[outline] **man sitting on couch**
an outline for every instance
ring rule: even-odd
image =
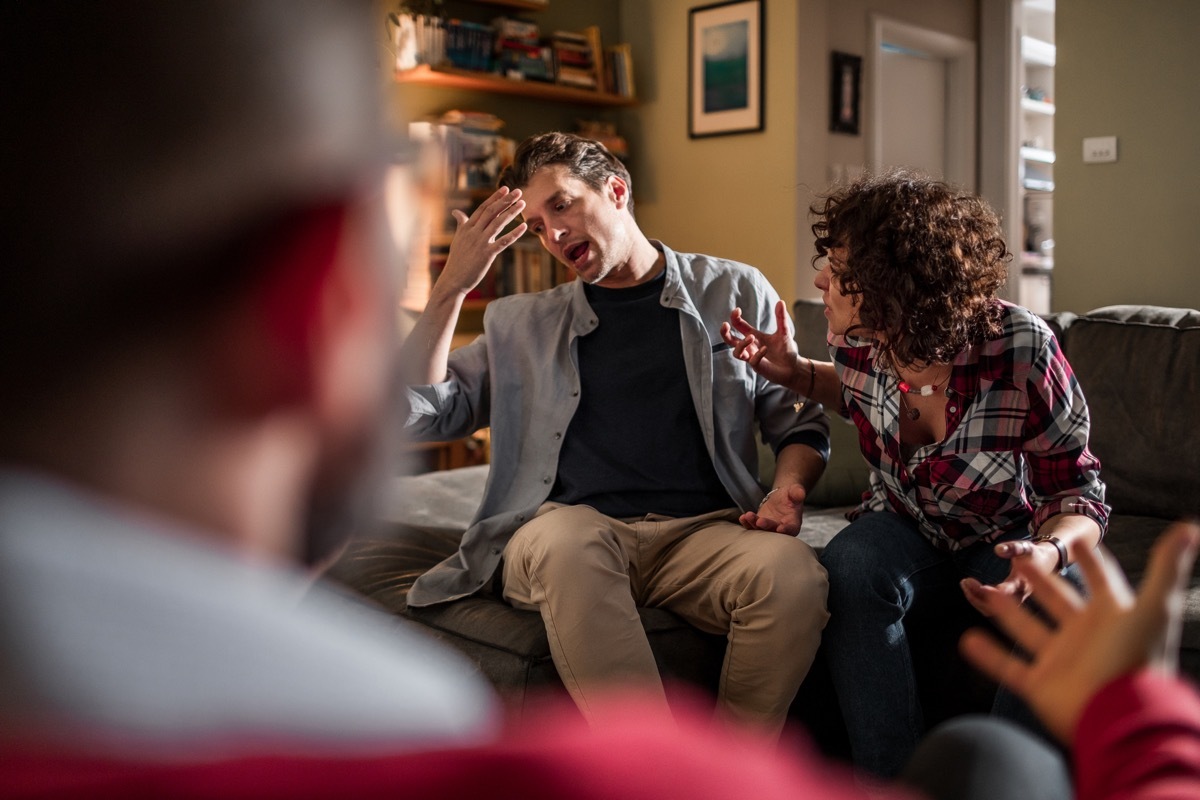
[[[462,212],[446,266],[402,353],[410,387],[408,432],[413,438],[454,439],[490,424],[493,464],[482,504],[457,553],[418,579],[408,596],[409,606],[422,606],[453,600],[486,589],[499,574],[503,597],[514,606],[542,613],[557,671],[582,712],[592,720],[602,715],[601,690],[618,683],[639,686],[665,707],[661,680],[636,607],[666,607],[702,630],[728,636],[718,696],[720,710],[777,734],[815,653],[826,618],[826,576],[808,545],[797,539],[806,494],[820,476],[828,453],[828,427],[820,408],[755,375],[722,341],[718,329],[732,303],[761,324],[779,299],[760,272],[740,263],[675,251],[644,236],[634,218],[630,173],[601,145],[579,137],[551,132],[523,142],[499,189],[468,218]],[[481,281],[499,254],[528,230],[582,279],[540,293],[509,296],[488,305],[482,337],[450,354],[449,344],[464,296]],[[764,496],[758,477],[754,421],[777,456],[774,488]],[[522,213],[525,221],[503,232]]]

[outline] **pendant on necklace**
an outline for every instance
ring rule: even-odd
[[[916,408],[911,407],[906,410],[906,415],[910,420],[915,421],[921,417],[920,410]]]

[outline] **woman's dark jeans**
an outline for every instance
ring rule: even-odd
[[[945,552],[936,549],[919,533],[915,521],[896,513],[865,513],[833,538],[819,558],[829,574],[829,621],[823,635],[822,647],[843,714],[856,768],[886,778],[898,774],[927,728],[918,693],[910,636],[904,625],[911,609],[925,597],[953,598],[956,607],[950,617],[960,626],[964,602],[957,584],[968,575],[986,584],[998,584],[1009,575],[1010,562],[993,554],[994,543],[979,543],[959,551]],[[938,609],[922,609],[922,624],[943,624]],[[1009,698],[1002,704],[1020,718],[1025,708]],[[1024,538],[1023,531],[1006,538]]]

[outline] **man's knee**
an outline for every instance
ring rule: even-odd
[[[759,600],[780,609],[825,609],[829,583],[826,571],[820,563],[813,549],[806,543],[796,538],[779,534],[764,534],[747,553],[748,571],[752,583],[758,586]]]

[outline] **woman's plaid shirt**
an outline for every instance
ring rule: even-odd
[[[1104,502],[1105,488],[1099,476],[1099,461],[1087,448],[1090,420],[1084,395],[1050,328],[1039,318],[1024,308],[1006,303],[1002,335],[966,350],[955,359],[949,381],[945,440],[918,448],[907,462],[902,458],[899,437],[899,390],[895,376],[875,368],[876,347],[869,340],[829,335],[830,351],[842,382],[843,414],[857,426],[862,453],[871,467],[870,487],[850,519],[870,511],[891,511],[913,517],[926,537],[941,550],[954,550],[1022,529],[1031,534],[1055,514],[1074,513],[1091,517],[1105,530],[1110,509]]]

